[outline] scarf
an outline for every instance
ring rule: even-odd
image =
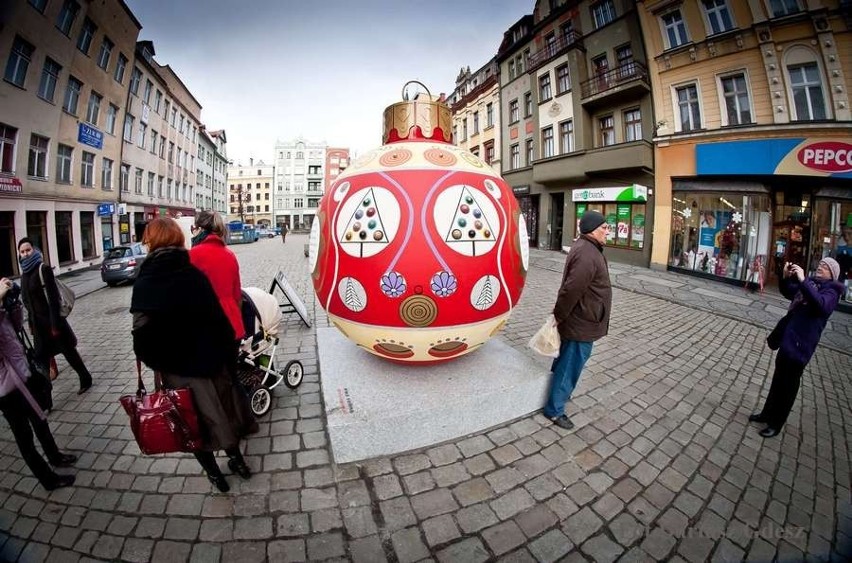
[[[191,238],[191,246],[194,247],[199,244],[207,238],[211,233],[211,231],[204,229],[200,229],[198,234]]]
[[[43,261],[43,256],[41,252],[38,248],[33,248],[33,252],[27,256],[20,258],[20,262],[23,273],[28,273],[36,269]]]

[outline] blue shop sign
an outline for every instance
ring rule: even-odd
[[[849,138],[815,138],[786,138],[708,143],[696,145],[696,172],[700,175],[770,175],[777,174],[842,178],[852,178],[852,143]]]
[[[79,123],[78,140],[79,142],[97,149],[102,149],[104,136],[102,132],[95,128],[85,123]]]
[[[105,202],[107,203],[102,203],[98,205],[98,216],[110,216],[115,213],[115,204],[111,202]]]

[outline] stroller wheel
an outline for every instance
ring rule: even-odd
[[[251,391],[250,399],[251,409],[255,416],[259,417],[265,415],[269,410],[271,406],[271,393],[264,387],[260,386]]]
[[[297,360],[293,360],[288,362],[285,368],[284,373],[285,376],[284,381],[288,388],[294,389],[301,384],[303,376],[303,365]]]

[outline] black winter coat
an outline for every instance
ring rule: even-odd
[[[44,360],[64,351],[75,348],[77,344],[77,339],[66,319],[60,316],[59,311],[60,297],[54,274],[51,268],[42,262],[38,267],[29,272],[23,274],[21,278],[22,300],[27,310],[29,327],[34,339],[35,356]],[[44,286],[41,280],[42,275],[44,279]]]

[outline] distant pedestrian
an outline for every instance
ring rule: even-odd
[[[203,446],[194,454],[213,485],[222,492],[229,491],[229,486],[216,461],[214,451],[225,449],[232,470],[245,478],[239,440],[258,429],[246,396],[230,372],[233,356],[234,331],[208,278],[190,262],[190,256],[184,245],[184,236],[178,223],[170,218],[158,217],[148,223],[143,239],[149,250],[133,289],[130,311],[133,315],[133,346],[137,357],[160,375],[166,388],[190,387],[200,423]]]
[[[289,230],[288,224],[284,223],[283,225],[282,223],[281,231],[282,243],[286,243],[286,237]]]
[[[24,349],[16,334],[16,328],[12,321],[13,313],[6,298],[8,294],[13,288],[13,283],[4,277],[0,282],[0,301],[3,305],[0,309],[0,408],[8,423],[24,461],[42,486],[48,491],[74,484],[76,478],[72,475],[62,475],[55,473],[36,449],[33,438],[33,433],[37,437],[50,464],[57,467],[67,467],[76,463],[76,456],[60,452],[48,424],[44,412],[28,389],[27,383],[31,375]],[[18,309],[22,306],[18,300]]]
[[[564,413],[566,403],[573,393],[585,364],[592,352],[593,342],[608,333],[612,293],[607,262],[603,254],[607,225],[603,216],[598,212],[590,210],[584,213],[579,224],[581,236],[573,243],[567,256],[562,279],[553,313],[557,321],[561,340],[559,356],[554,360],[551,369],[553,375],[548,398],[543,411],[544,416],[561,428],[570,429],[575,426]]]
[[[53,271],[44,263],[41,251],[33,245],[31,239],[25,237],[18,242],[18,249],[22,271],[21,282],[23,302],[27,309],[30,328],[34,340],[35,356],[42,365],[48,366],[56,355],[61,353],[78,375],[80,386],[77,394],[85,393],[92,385],[92,378],[76,348],[78,341],[67,320],[60,315],[60,298]]]
[[[767,439],[779,434],[787,419],[797,396],[803,371],[814,353],[828,319],[837,306],[844,291],[844,286],[838,281],[840,266],[836,260],[827,257],[820,260],[814,277],[806,278],[803,270],[800,266],[787,262],[784,266],[780,289],[785,298],[792,300],[787,313],[778,323],[767,339],[768,348],[778,351],[775,361],[775,368],[768,396],[761,412],[750,415],[749,420],[767,425],[759,434]]]

